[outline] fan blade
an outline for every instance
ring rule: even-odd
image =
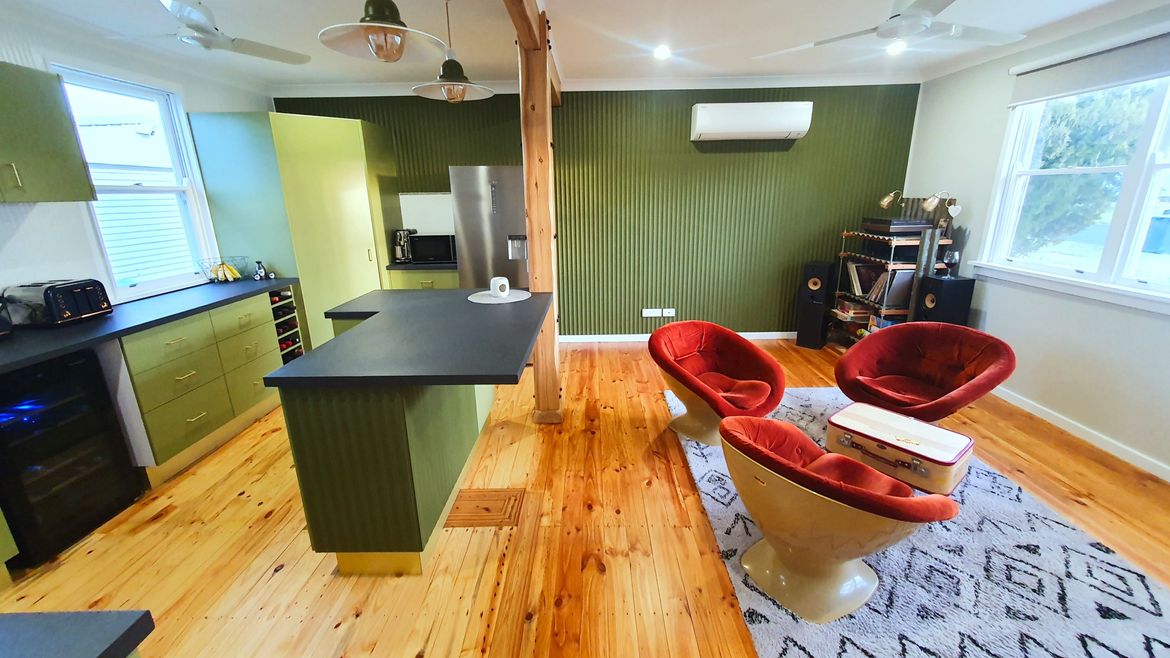
[[[300,65],[308,63],[312,58],[308,55],[241,38],[232,38],[225,49],[236,53],[270,60],[293,65]]]
[[[924,13],[928,14],[932,17],[937,16],[957,0],[917,0],[898,13]]]
[[[190,2],[183,0],[159,0],[162,5],[183,25],[197,31],[204,32],[213,32],[217,30],[213,15],[207,7],[197,0]]]
[[[1027,35],[1003,32],[980,28],[942,22],[933,22],[931,26],[923,36],[940,36],[989,45],[998,46],[1010,44],[1024,39]]]
[[[847,40],[871,34],[876,33],[877,27],[810,43],[807,43],[781,50],[755,56],[751,58],[755,60],[769,58],[780,55]]]

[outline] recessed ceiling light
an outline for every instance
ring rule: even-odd
[[[886,46],[886,53],[891,56],[897,56],[907,50],[908,46],[907,42],[901,39],[896,39]]]
[[[662,44],[653,49],[653,56],[659,60],[665,60],[670,58],[672,53],[670,47],[664,44]]]

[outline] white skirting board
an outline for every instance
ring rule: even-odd
[[[563,335],[559,337],[559,341],[565,343],[592,343],[633,342],[646,342],[651,334],[603,334],[601,335]],[[767,340],[771,339],[788,340],[794,340],[797,336],[796,332],[738,332],[741,336],[753,340]]]
[[[1049,422],[1099,448],[1123,460],[1164,480],[1170,482],[1170,466],[1117,440],[1091,428],[1062,414],[1002,387],[998,387],[992,392],[997,396],[1012,404]]]

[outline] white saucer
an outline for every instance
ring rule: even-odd
[[[484,304],[503,304],[512,303],[525,300],[531,298],[531,293],[526,290],[512,289],[505,297],[494,297],[489,290],[478,291],[469,295],[467,299],[473,303]]]

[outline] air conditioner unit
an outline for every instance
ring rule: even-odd
[[[742,140],[787,140],[803,138],[807,133],[811,124],[813,101],[801,102],[717,103],[700,103],[692,106],[691,141]]]

